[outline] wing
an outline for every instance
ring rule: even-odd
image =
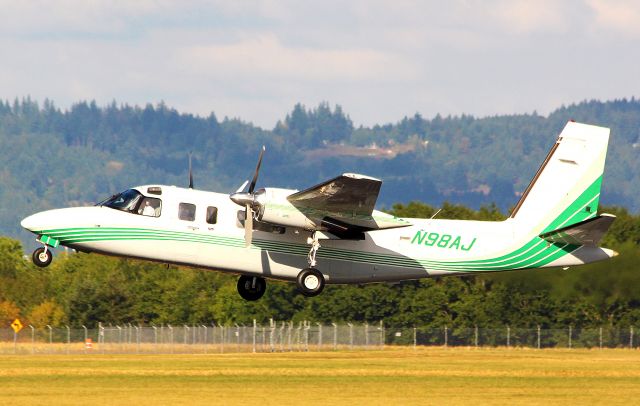
[[[598,216],[566,227],[541,234],[540,237],[552,243],[561,243],[575,245],[598,245],[603,236],[612,224],[616,217],[610,214],[602,214]]]
[[[401,219],[378,212],[374,212],[374,207],[382,184],[381,180],[362,175],[347,173],[302,191],[287,196],[287,200],[295,207],[313,221],[333,232],[347,233],[408,226],[412,224]]]

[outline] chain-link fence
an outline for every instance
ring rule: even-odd
[[[206,325],[159,326],[111,325],[100,324],[98,328],[56,328],[48,326],[42,330],[29,325],[16,334],[11,328],[0,329],[0,354],[85,354],[150,353],[175,354],[296,351],[325,351],[349,349],[383,349],[385,339],[383,326],[357,325],[352,324],[342,325],[335,324],[325,325],[303,321],[299,323],[289,322],[272,322],[267,325],[254,324],[249,326],[243,325],[226,326]]]
[[[622,328],[601,328],[579,329],[568,327],[564,329],[522,328],[505,327],[497,329],[477,328],[463,328],[385,327],[383,323],[374,325],[362,324],[320,324],[303,321],[298,323],[290,322],[271,322],[267,325],[238,325],[228,326],[204,325],[160,326],[110,325],[100,324],[98,328],[84,328],[56,327],[36,328],[28,325],[16,334],[11,328],[0,328],[0,354],[175,354],[308,351],[367,350],[382,349],[386,346],[445,346],[557,348],[640,348],[640,340],[636,336],[634,327]]]

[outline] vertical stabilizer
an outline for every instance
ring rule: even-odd
[[[531,228],[533,232],[541,233],[572,225],[596,216],[599,200],[610,130],[607,128],[577,123],[569,121],[514,209],[511,216],[519,226]]]

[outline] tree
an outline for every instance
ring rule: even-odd
[[[37,328],[42,328],[48,325],[55,326],[59,326],[66,322],[66,316],[62,307],[52,300],[48,300],[34,307],[29,314],[28,317],[30,324]]]
[[[16,304],[10,301],[5,300],[0,302],[0,327],[9,327],[14,320],[20,316],[20,309],[16,305]]]

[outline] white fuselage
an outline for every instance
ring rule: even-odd
[[[254,230],[251,247],[245,247],[244,230],[237,216],[243,209],[229,200],[229,195],[161,185],[162,195],[147,194],[148,186],[134,188],[145,196],[162,199],[160,217],[152,217],[101,206],[60,209],[38,213],[23,220],[22,226],[35,233],[54,238],[64,245],[82,251],[149,260],[293,281],[302,268],[307,267],[308,239],[310,231],[286,226],[283,233]],[[408,227],[366,232],[364,240],[343,240],[321,239],[317,266],[328,283],[360,283],[414,279],[437,275],[533,268],[548,266],[569,266],[611,257],[611,252],[595,247],[564,247],[548,243],[536,236],[540,231],[529,227],[524,231],[513,218],[502,222],[406,219],[413,224]],[[196,206],[194,221],[178,219],[179,203],[188,203]],[[218,209],[215,223],[207,222],[207,210],[210,206]]]

